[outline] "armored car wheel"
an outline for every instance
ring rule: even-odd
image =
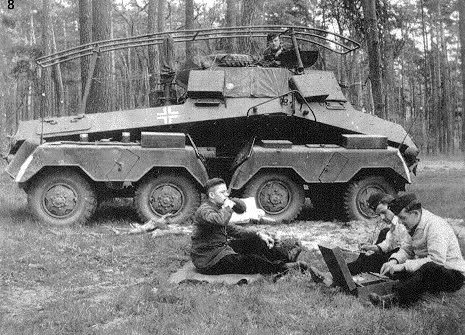
[[[257,207],[264,210],[267,216],[277,221],[289,222],[297,217],[301,211],[305,200],[305,196],[303,187],[295,182],[288,176],[284,174],[270,173],[262,173],[251,180],[246,187],[244,191],[244,197],[253,197],[256,199]]]
[[[393,195],[397,194],[394,188],[383,176],[368,176],[350,183],[344,195],[343,204],[345,215],[348,220],[364,220],[373,218],[377,215],[368,207],[367,201],[370,196],[371,195],[377,192],[382,192]]]
[[[137,212],[140,218],[143,222],[168,214],[172,215],[169,221],[176,224],[184,223],[193,213],[198,207],[200,203],[200,195],[193,181],[185,176],[173,174],[163,174],[161,175],[147,178],[137,187],[134,201]]]
[[[86,223],[95,211],[97,205],[96,194],[91,184],[82,176],[76,171],[63,169],[63,170],[53,171],[49,170],[38,175],[32,182],[27,189],[28,199],[28,204],[31,211],[39,220],[45,223],[58,226],[79,225]]]

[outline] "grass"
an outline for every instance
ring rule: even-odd
[[[417,174],[413,179],[412,184],[406,186],[406,191],[415,192],[425,208],[440,216],[450,218],[460,218],[465,220],[465,202],[462,200],[465,199],[465,170],[447,169],[425,169]]]
[[[376,308],[340,291],[315,285],[307,274],[292,273],[273,283],[271,278],[250,285],[230,286],[203,284],[190,284],[172,285],[167,282],[168,276],[189,260],[189,237],[184,235],[152,238],[148,235],[128,236],[115,235],[105,228],[105,224],[124,225],[136,219],[131,207],[114,207],[110,204],[100,210],[89,226],[66,228],[47,227],[40,224],[28,214],[24,194],[4,175],[0,180],[0,334],[255,334],[457,334],[465,332],[461,319],[465,309],[465,294],[463,289],[452,298],[448,297],[443,301],[438,297],[423,301],[411,308],[384,310]],[[464,171],[424,171],[411,189],[419,194],[426,207],[439,214],[451,217],[463,218]],[[323,269],[319,255],[306,251],[301,257]]]

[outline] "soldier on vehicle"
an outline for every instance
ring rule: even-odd
[[[275,246],[275,238],[264,232],[257,232],[229,223],[233,211],[243,213],[246,209],[242,200],[229,198],[225,181],[219,178],[214,178],[207,181],[205,191],[208,197],[197,210],[194,217],[194,230],[192,236],[191,258],[198,271],[204,274],[228,274],[232,273],[247,274],[262,273],[260,274],[282,273],[292,269],[306,270],[307,266],[304,262],[296,261],[299,251],[289,257],[284,257]]]
[[[268,66],[277,66],[281,65],[281,57],[285,50],[284,46],[282,45],[279,33],[271,33],[267,35],[267,42],[268,46],[263,53],[263,57],[264,63]]]
[[[390,225],[390,227],[382,229],[379,234],[375,244],[365,244],[361,246],[361,250],[363,251],[355,261],[348,263],[349,270],[352,275],[356,275],[365,272],[372,272],[379,273],[383,264],[387,262],[391,255],[399,251],[400,247],[410,242],[410,236],[404,226],[400,224],[398,218],[389,208],[390,203],[395,199],[393,196],[380,192],[372,194],[367,201],[369,208],[374,211],[382,220]],[[311,266],[310,271],[313,279],[317,282],[323,282],[328,286],[333,284],[332,278],[330,273],[323,273]],[[364,252],[372,252],[370,255]]]
[[[395,199],[389,208],[398,216],[400,221],[406,228],[411,236],[411,243],[403,245],[399,251],[391,256],[389,260],[381,267],[381,274],[389,274],[395,279],[399,279],[398,283],[394,285],[392,294],[382,296],[372,293],[369,298],[376,305],[380,304],[389,306],[396,302],[402,305],[407,305],[418,300],[423,293],[446,291],[453,292],[459,290],[463,285],[465,278],[465,264],[456,235],[450,225],[443,219],[433,214],[422,207],[415,194],[407,193]]]

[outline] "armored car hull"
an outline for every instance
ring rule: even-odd
[[[306,197],[310,198],[315,211],[342,208],[346,219],[366,219],[374,216],[367,206],[367,198],[375,191],[395,193],[411,182],[410,175],[416,165],[418,150],[410,137],[400,125],[354,109],[346,99],[332,72],[303,69],[299,70],[255,65],[243,67],[213,66],[207,70],[189,70],[185,96],[180,103],[149,108],[79,115],[21,122],[10,146],[10,162],[6,170],[27,193],[31,210],[43,221],[60,225],[86,222],[95,210],[98,200],[110,197],[133,197],[141,221],[171,213],[173,222],[184,222],[199,204],[203,186],[209,177],[222,177],[227,181],[230,191],[237,196],[254,196],[258,207],[275,220],[291,221],[299,215]]]

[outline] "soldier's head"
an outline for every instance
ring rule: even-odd
[[[279,48],[281,44],[280,35],[279,33],[269,33],[267,36],[267,44],[273,48],[274,49],[275,49]]]
[[[415,227],[419,222],[421,218],[422,208],[421,204],[414,193],[405,193],[394,200],[389,206],[392,212],[399,217],[400,222],[405,225],[407,229],[411,229]]]
[[[368,207],[372,210],[384,221],[391,224],[394,214],[389,208],[389,204],[395,199],[392,195],[381,192],[372,194],[367,201]]]
[[[222,205],[229,195],[226,184],[224,180],[220,178],[212,178],[207,181],[205,185],[205,192],[209,199],[214,203],[218,205]]]

